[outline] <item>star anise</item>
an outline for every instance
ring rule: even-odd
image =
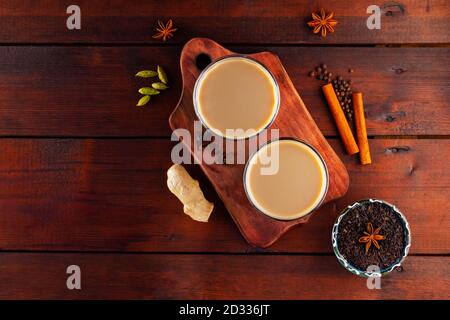
[[[326,13],[324,9],[320,9],[320,16],[319,13],[312,13],[312,16],[313,20],[308,22],[308,26],[312,27],[314,33],[318,33],[320,32],[322,37],[326,37],[328,31],[330,33],[334,32],[334,26],[338,25],[337,24],[337,20],[333,19],[334,14],[333,12],[327,13]]]
[[[173,24],[172,19],[169,19],[165,25],[162,21],[158,20],[158,27],[155,29],[159,32],[152,36],[156,39],[161,39],[165,41],[173,36],[173,34],[177,29],[178,28],[173,28]]]
[[[370,248],[372,243],[378,249],[380,249],[380,245],[379,245],[378,241],[386,239],[385,238],[385,236],[379,234],[381,227],[374,229],[372,223],[369,222],[367,228],[367,233],[366,231],[364,232],[365,236],[360,237],[359,240],[360,243],[366,243],[365,248],[365,252],[367,253]]]

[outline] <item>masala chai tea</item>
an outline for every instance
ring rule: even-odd
[[[316,150],[307,144],[293,139],[280,139],[269,143],[258,150],[248,161],[244,174],[244,184],[247,195],[252,204],[263,213],[273,218],[283,220],[291,220],[305,216],[319,206],[325,197],[328,185],[328,173],[325,163]],[[267,159],[278,161],[276,170],[270,173],[264,172],[264,168],[268,165]]]
[[[241,139],[253,136],[262,131],[270,125],[278,112],[279,104],[279,90],[275,80],[268,70],[258,62],[252,59],[240,56],[230,56],[217,61],[205,69],[197,80],[194,90],[194,106],[198,117],[203,125],[219,136],[231,139]]]

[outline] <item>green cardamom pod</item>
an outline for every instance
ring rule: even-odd
[[[152,87],[155,89],[160,90],[164,90],[170,88],[167,85],[161,82],[154,82],[156,83],[152,83]]]
[[[144,95],[156,95],[160,93],[159,91],[154,88],[150,87],[143,87],[139,89],[139,93],[143,94]]]
[[[135,76],[139,77],[146,78],[154,77],[158,75],[158,72],[150,70],[142,70],[144,71],[139,71]]]
[[[158,65],[157,68],[157,73],[160,80],[162,82],[165,84],[168,84],[168,81],[167,76],[164,70]]]
[[[142,97],[138,102],[136,106],[143,106],[147,104],[150,100],[150,96],[148,95],[146,95]]]

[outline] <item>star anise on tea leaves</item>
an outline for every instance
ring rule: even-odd
[[[173,23],[172,19],[169,19],[165,25],[162,21],[158,20],[158,26],[156,29],[157,33],[152,37],[156,39],[161,39],[165,41],[173,36],[173,34],[177,29],[178,28],[173,28]]]
[[[374,229],[372,223],[369,222],[367,228],[367,233],[365,230],[364,233],[365,235],[359,238],[359,242],[362,243],[366,243],[365,248],[365,252],[367,253],[370,248],[372,244],[378,249],[380,249],[380,245],[379,245],[378,241],[386,239],[385,238],[385,236],[379,234],[381,227]]]
[[[313,28],[313,32],[317,34],[319,31],[322,37],[326,37],[328,31],[330,33],[334,32],[334,26],[338,25],[337,24],[337,20],[333,19],[334,14],[333,12],[327,13],[326,13],[324,9],[320,9],[320,14],[318,13],[312,13],[312,16],[313,20],[307,23],[309,27]]]

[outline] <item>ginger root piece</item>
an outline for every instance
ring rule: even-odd
[[[167,170],[167,183],[169,190],[184,204],[184,213],[190,216],[194,220],[202,222],[207,222],[214,207],[214,204],[206,200],[199,186],[199,182],[191,177],[182,165],[174,164]]]

